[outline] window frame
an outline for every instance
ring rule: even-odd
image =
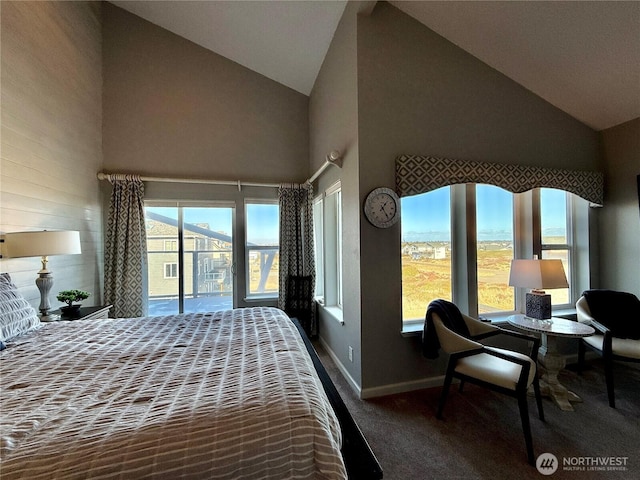
[[[490,184],[472,184],[473,196],[472,196],[474,212],[474,232],[475,234],[473,240],[476,271],[475,269],[475,299],[478,315],[486,316],[494,314],[494,312],[479,312],[480,308],[479,282],[480,278],[478,271],[478,260],[477,255],[479,250],[478,225],[477,217],[478,207],[478,186],[487,186],[499,189],[511,195],[511,231],[512,235],[511,240],[512,245],[511,260],[515,259],[520,236],[516,228],[516,195],[501,187]],[[511,287],[512,302],[513,308],[506,310],[496,310],[496,315],[513,314],[517,309],[517,301],[515,287]]]
[[[250,253],[253,251],[269,251],[274,249],[274,246],[268,245],[258,245],[248,246],[248,239],[249,222],[248,217],[248,207],[251,205],[275,205],[278,209],[278,230],[279,228],[279,209],[280,207],[278,199],[266,199],[244,198],[244,220],[245,232],[243,245],[244,251],[245,275],[245,293],[244,298],[248,301],[267,299],[268,300],[278,299],[279,295],[279,284],[274,292],[251,293]],[[279,243],[280,239],[278,233],[278,244],[275,248],[277,251],[276,255],[279,255],[280,245]]]
[[[312,207],[313,213],[314,239],[314,249],[316,273],[315,289],[314,296],[317,302],[324,304],[324,260],[325,256],[324,251],[324,230],[323,226],[324,210],[324,193],[314,198]]]
[[[175,279],[178,284],[178,313],[184,312],[185,300],[185,286],[184,282],[185,272],[185,246],[184,223],[184,208],[226,208],[231,210],[231,230],[230,235],[232,239],[232,264],[231,269],[233,277],[231,281],[233,291],[232,296],[232,304],[236,306],[237,289],[238,287],[235,276],[235,252],[237,241],[235,240],[236,220],[236,204],[231,201],[219,200],[211,201],[205,200],[201,201],[195,200],[181,201],[153,199],[144,199],[144,209],[148,208],[175,208],[177,216],[175,220],[177,223],[177,235],[176,240],[170,239],[177,242],[177,248],[168,252],[176,255],[178,262],[163,262],[166,263],[177,263],[177,277],[163,277],[166,279]],[[151,250],[147,247],[147,253],[160,253],[163,251]],[[149,275],[149,266],[147,261],[147,270],[144,274]],[[150,302],[147,295],[147,302]],[[167,244],[163,243],[163,247]],[[145,294],[148,295],[148,290]]]
[[[178,273],[178,262],[165,262],[163,263],[164,269],[164,279],[177,279],[179,278]],[[167,275],[167,267],[170,267],[171,270],[170,275]]]
[[[321,254],[322,275],[323,285],[322,290],[323,296],[318,299],[320,304],[340,323],[344,323],[343,316],[343,301],[342,222],[343,216],[341,183],[339,180],[330,186],[317,198],[315,202],[321,202],[322,218],[321,234],[322,238],[322,250],[316,248],[316,252]]]
[[[576,247],[575,243],[576,231],[577,226],[575,221],[576,211],[576,196],[565,191],[565,207],[566,215],[565,219],[566,235],[566,243],[562,244],[546,244],[542,242],[542,189],[537,189],[534,193],[534,209],[534,222],[537,215],[537,221],[540,226],[539,233],[540,237],[537,243],[537,247],[533,254],[544,260],[544,251],[567,251],[567,263],[568,267],[565,272],[569,286],[568,293],[568,303],[562,304],[552,304],[552,307],[558,309],[574,308],[577,297],[575,288],[576,274],[574,260]]]
[[[588,263],[589,249],[576,245],[575,240],[582,235],[588,238],[588,216],[577,212],[581,208],[587,209],[588,203],[570,192],[564,191],[566,200],[567,244],[542,244],[540,190],[536,188],[527,192],[513,194],[513,227],[514,235],[513,258],[532,258],[534,254],[541,258],[543,251],[554,250],[567,250],[568,260],[569,302],[565,304],[553,304],[554,311],[573,309],[579,283],[584,283],[585,272],[578,272],[578,264]],[[471,316],[478,317],[477,255],[476,212],[477,207],[475,183],[451,185],[450,195],[452,268],[452,291],[453,301]],[[484,316],[498,321],[524,309],[526,289],[514,288],[515,310],[493,312]],[[402,332],[413,332],[422,327],[424,319],[404,319],[401,311]],[[582,256],[587,255],[587,259],[577,259],[578,251],[583,251]]]

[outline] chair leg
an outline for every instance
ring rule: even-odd
[[[521,418],[522,426],[524,434],[528,461],[531,465],[535,465],[535,461],[533,449],[531,429],[529,419],[528,408],[526,396],[526,391],[518,393],[518,401]]]
[[[536,401],[537,406],[540,420],[544,422],[545,421],[542,400],[542,398],[540,390],[539,380],[537,376],[536,376],[534,380],[533,385]]]
[[[442,419],[442,414],[445,402],[448,395],[449,389],[451,385],[452,380],[452,376],[451,372],[447,371],[440,398],[438,408],[435,418]]]
[[[613,363],[612,358],[604,357],[605,380],[606,380],[607,389],[609,404],[611,408],[615,408],[614,380],[613,377]]]
[[[465,384],[464,380],[461,380],[459,386],[459,392],[461,393],[463,392],[464,384]]]

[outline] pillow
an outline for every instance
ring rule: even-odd
[[[40,326],[40,320],[35,310],[18,291],[16,286],[13,283],[8,273],[2,273],[0,276],[0,342],[5,342],[15,337]]]

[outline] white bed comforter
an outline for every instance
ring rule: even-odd
[[[155,318],[77,321],[48,324],[21,339],[0,354],[1,383],[0,423],[0,475],[1,479],[157,478],[228,479],[347,478],[340,452],[341,438],[338,423],[297,329],[279,309],[251,308],[204,314],[189,314]]]

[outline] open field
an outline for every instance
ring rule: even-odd
[[[451,280],[451,263],[450,250],[447,244],[445,258],[429,258],[425,256],[402,254],[403,319],[407,320],[424,318],[429,301],[440,298],[452,301]],[[509,244],[499,245],[495,242],[480,242],[477,254],[478,297],[480,314],[498,311],[511,311],[515,310],[514,289],[508,286],[510,264],[513,257],[513,251]],[[568,289],[561,289],[551,292],[554,304],[563,304],[568,302]],[[566,259],[554,254],[552,258],[561,258],[566,266]],[[403,247],[403,252],[408,251]]]

